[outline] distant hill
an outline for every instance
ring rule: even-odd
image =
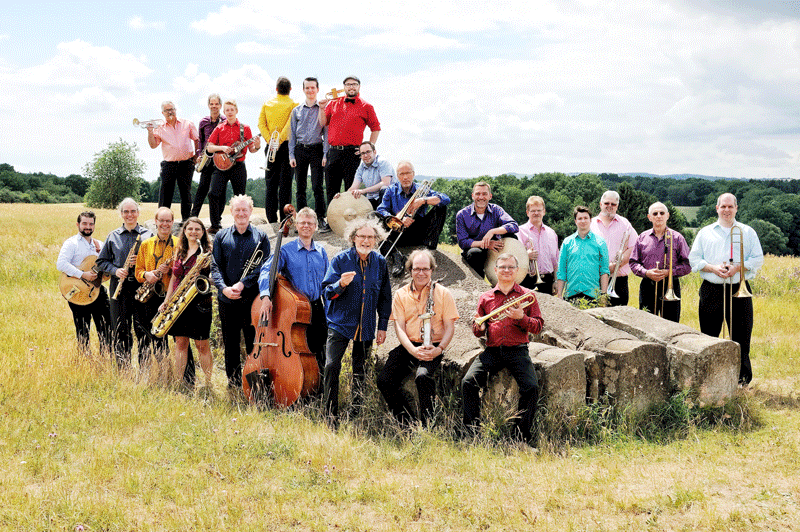
[[[712,181],[721,180],[745,180],[746,178],[711,176],[696,174],[677,174],[661,175],[642,172],[627,172],[625,173],[616,173],[612,175],[627,177],[632,177],[639,176],[651,178],[658,178],[682,180],[693,178]],[[425,176],[419,175],[415,177],[419,180],[423,180],[427,179],[432,181],[438,178],[449,180],[468,179],[468,177],[459,177]],[[504,175],[511,175],[520,178],[535,175],[535,173],[530,173],[526,174],[513,172],[508,172]],[[579,175],[585,173],[589,173],[597,175],[601,175],[605,173],[589,172],[567,172],[566,175],[573,176]]]

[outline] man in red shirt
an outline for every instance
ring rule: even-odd
[[[535,416],[539,393],[538,380],[528,349],[528,333],[538,334],[542,330],[543,322],[537,300],[532,293],[514,282],[519,267],[516,256],[504,252],[497,259],[495,270],[498,280],[498,285],[480,296],[475,319],[485,316],[513,299],[529,294],[534,301],[523,309],[520,303],[511,306],[490,320],[480,324],[473,321],[472,327],[474,335],[479,337],[485,334],[487,347],[473,362],[462,381],[463,417],[466,430],[473,434],[480,422],[480,403],[479,390],[487,386],[489,376],[506,366],[518,384],[520,397],[518,409],[520,413],[517,423],[517,427],[525,441],[530,441],[532,424]]]
[[[368,126],[371,132],[369,140],[374,146],[380,131],[380,125],[372,105],[359,98],[360,80],[353,75],[344,79],[346,97],[329,101],[325,99],[319,101],[319,121],[321,126],[328,126],[328,139],[330,147],[326,157],[325,172],[327,201],[329,205],[335,194],[340,192],[342,182],[346,191],[351,187],[357,169],[360,163],[359,147],[363,140],[364,129]]]
[[[245,164],[246,150],[242,150],[241,156],[237,158],[232,167],[224,171],[215,168],[212,177],[209,195],[209,206],[211,227],[208,232],[215,235],[221,227],[221,219],[225,203],[227,184],[230,180],[235,196],[244,195],[246,187],[247,173]],[[234,151],[231,145],[242,140],[246,141],[251,139],[252,135],[250,127],[239,122],[237,117],[238,107],[235,100],[227,100],[222,108],[226,118],[226,122],[218,126],[212,133],[206,146],[206,150],[210,155],[220,151],[230,155]],[[260,139],[256,138],[248,147],[250,152],[254,153],[260,149]]]
[[[176,107],[172,101],[164,101],[161,106],[166,122],[157,128],[148,127],[148,143],[153,150],[161,144],[163,159],[160,172],[161,184],[159,195],[159,206],[171,207],[175,184],[177,180],[181,201],[181,215],[183,220],[188,219],[192,207],[191,188],[191,183],[194,170],[194,155],[199,149],[199,141],[198,132],[195,126],[191,121],[178,119],[176,115]]]

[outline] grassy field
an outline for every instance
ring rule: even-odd
[[[721,422],[708,430],[690,422],[663,441],[638,437],[636,432],[613,430],[593,444],[577,441],[538,449],[485,438],[461,442],[438,430],[365,429],[365,423],[346,423],[335,433],[309,409],[286,412],[259,411],[226,396],[221,357],[218,352],[212,394],[185,393],[146,383],[118,372],[104,360],[77,356],[71,314],[56,288],[55,260],[63,240],[74,233],[78,205],[0,205],[0,307],[3,317],[0,338],[0,530],[366,530],[796,530],[800,519],[800,410],[796,323],[800,310],[800,260],[770,257],[754,287],[756,320],[753,342],[754,388],[737,401],[755,413],[756,422],[742,426]],[[697,328],[697,279],[694,275],[683,284],[683,323]],[[120,223],[115,211],[98,211],[97,235],[103,237]],[[145,207],[142,219],[152,217],[154,206]]]
[[[687,222],[690,227],[695,227],[698,222],[699,222],[696,218],[697,213],[700,209],[700,207],[684,206],[675,206],[686,218]]]

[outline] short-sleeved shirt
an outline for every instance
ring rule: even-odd
[[[389,319],[395,321],[399,319],[404,320],[406,333],[411,342],[422,343],[422,327],[423,323],[419,316],[425,314],[430,291],[430,287],[426,286],[421,290],[414,290],[413,282],[402,287],[396,291],[392,302],[392,313]],[[446,320],[454,321],[460,318],[452,294],[447,288],[437,283],[434,287],[431,323],[431,343],[437,343],[442,340],[444,333],[444,325]]]
[[[164,160],[173,162],[182,161],[192,158],[195,153],[194,145],[193,141],[199,141],[198,131],[192,121],[177,119],[174,126],[165,123],[154,130],[154,136],[161,145]]]
[[[603,238],[606,243],[608,251],[610,257],[616,255],[621,246],[626,230],[629,234],[627,244],[625,250],[633,248],[638,237],[637,233],[627,219],[617,214],[608,226],[604,225],[599,216],[593,218],[590,227],[590,231]],[[628,275],[631,271],[630,266],[627,264],[618,270],[618,277],[623,277]]]
[[[367,188],[375,185],[382,180],[383,177],[390,176],[390,184],[397,181],[395,171],[390,163],[376,155],[371,164],[367,165],[362,160],[357,169],[354,178],[354,184],[361,183]],[[378,192],[371,192],[366,194],[366,198],[376,199],[380,196]]]
[[[373,106],[357,96],[353,102],[347,102],[348,98],[340,98],[329,103],[324,110],[328,120],[328,140],[330,145],[337,146],[360,145],[363,140],[364,129],[368,126],[371,132],[380,131],[380,124],[374,110]]]
[[[238,120],[234,125],[227,122],[220,124],[212,133],[207,142],[218,146],[231,146],[235,143],[240,141],[240,123]],[[243,136],[244,140],[248,140],[252,138],[251,130],[249,126],[242,124],[243,128]],[[244,161],[248,150],[244,149],[237,161]]]
[[[609,274],[608,250],[604,239],[591,231],[582,239],[577,231],[565,239],[561,247],[557,279],[567,283],[566,292],[562,295],[566,298],[580,293],[595,297],[599,295],[600,285],[600,276]]]

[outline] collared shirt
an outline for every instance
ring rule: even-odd
[[[307,249],[298,237],[296,240],[285,244],[280,248],[278,263],[278,272],[284,275],[291,283],[293,287],[307,297],[312,303],[321,297],[321,285],[326,273],[329,262],[326,250],[322,245],[314,240],[311,241],[311,249]],[[259,278],[260,297],[271,296],[269,288],[269,278],[273,256],[262,265]]]
[[[109,291],[113,294],[119,281],[115,274],[117,269],[123,267],[128,255],[138,236],[142,242],[154,235],[149,229],[137,224],[132,230],[127,230],[124,225],[111,232],[108,236],[97,258],[96,266],[100,270],[111,274],[111,279],[109,287]],[[136,282],[134,274],[134,268],[130,268],[128,274],[127,280]]]
[[[253,255],[257,246],[263,253],[263,257],[269,257],[270,243],[267,235],[250,223],[244,233],[239,233],[234,225],[219,231],[214,238],[212,257],[211,278],[218,291],[219,300],[226,303],[231,302],[223,293],[224,289],[239,282],[246,264]],[[241,300],[252,301],[258,293],[258,280],[261,264],[260,262],[242,279],[243,287]]]
[[[196,153],[197,156],[201,156],[204,149],[213,131],[218,125],[226,122],[225,116],[219,115],[216,121],[212,121],[210,115],[202,119],[199,124],[199,147]]]
[[[615,215],[610,224],[606,227],[598,215],[591,220],[590,230],[605,240],[609,254],[614,253],[615,257],[621,246],[624,234],[627,230],[629,234],[626,250],[633,248],[638,237],[637,233],[627,219],[619,215]],[[618,277],[626,277],[631,271],[630,266],[627,264],[618,270]]]
[[[322,284],[324,296],[326,300],[326,315],[329,327],[348,338],[371,342],[375,336],[377,314],[377,330],[386,331],[391,311],[392,299],[390,282],[385,258],[374,250],[368,254],[366,261],[361,261],[355,246],[338,253],[331,261]],[[356,272],[355,276],[345,288],[340,285],[341,274],[345,272]]]
[[[363,131],[368,126],[371,132],[380,131],[380,124],[375,113],[373,106],[357,96],[354,103],[346,102],[346,98],[340,98],[328,103],[325,109],[325,113],[328,119],[329,137],[329,143],[334,146],[360,145],[363,140]]]
[[[422,290],[415,290],[413,282],[396,290],[393,299],[390,320],[402,320],[405,324],[405,331],[410,341],[417,343],[422,343],[422,331],[423,321],[419,316],[426,313],[430,290],[430,285],[426,285]],[[432,309],[433,315],[431,319],[431,343],[439,343],[443,338],[446,321],[456,321],[460,317],[451,292],[441,284],[437,283],[434,288]]]
[[[240,141],[240,126],[241,122],[237,120],[236,124],[230,124],[226,121],[215,128],[211,134],[207,142],[219,146],[231,146],[235,143]],[[243,128],[243,136],[244,140],[248,140],[252,138],[251,130],[249,126],[242,124]],[[240,157],[235,160],[239,161],[244,161],[247,153],[249,149],[243,149]]]
[[[607,246],[603,238],[590,231],[584,239],[576,232],[566,238],[562,244],[557,275],[557,279],[566,282],[567,286],[564,294],[565,298],[581,293],[591,296],[598,296],[600,288],[600,276],[609,274],[609,258]]]
[[[183,161],[191,158],[195,153],[195,147],[193,141],[199,141],[198,133],[195,126],[191,121],[180,119],[176,119],[175,126],[165,123],[154,130],[154,135],[158,143],[161,143],[163,158],[166,161]]]
[[[457,213],[456,220],[456,233],[459,246],[464,250],[469,249],[475,240],[481,240],[489,230],[502,226],[506,229],[507,233],[517,233],[519,229],[517,222],[499,206],[495,204],[489,203],[482,219],[475,213],[474,203],[463,208]],[[495,236],[496,240],[503,236]]]
[[[729,262],[732,257],[734,264],[741,264],[741,248],[739,236],[735,235],[731,243],[731,229],[724,228],[718,221],[701,229],[695,238],[689,254],[689,258],[693,272],[699,272],[702,279],[715,284],[722,284],[724,280],[713,273],[701,271],[708,264],[718,265]],[[736,226],[740,227],[742,231],[742,242],[744,250],[744,265],[747,271],[744,279],[749,280],[754,278],[758,270],[762,267],[764,262],[763,253],[759,239],[755,231],[749,226],[739,222],[735,222]],[[737,272],[731,279],[734,284],[740,282],[740,273]]]
[[[279,95],[264,103],[259,116],[258,127],[264,139],[268,142],[273,132],[278,131],[280,135],[279,142],[282,143],[289,139],[289,117],[292,111],[297,105],[288,95]]]
[[[504,346],[510,347],[528,344],[528,333],[537,334],[542,331],[543,321],[538,303],[534,300],[532,304],[523,309],[524,315],[521,319],[517,320],[506,317],[495,321],[491,320],[485,322],[486,330],[482,332],[477,325],[473,322],[472,326],[473,334],[479,337],[486,334],[488,347]],[[481,295],[478,301],[476,317],[485,316],[495,309],[505,304],[508,300],[522,296],[530,291],[515,283],[508,294],[504,294],[497,286]]]
[[[297,144],[311,145],[323,143],[323,153],[327,153],[328,147],[327,130],[329,129],[320,125],[318,116],[319,110],[319,104],[315,102],[313,106],[309,107],[306,103],[299,105],[293,109],[290,115],[289,156],[290,159],[296,159],[295,155],[295,151]]]
[[[395,172],[392,166],[388,161],[381,159],[377,154],[371,164],[367,165],[362,160],[357,168],[352,186],[358,188],[362,182],[365,188],[375,185],[381,181],[383,177],[390,176],[390,184],[397,181]],[[366,198],[376,199],[380,196],[378,192],[371,192],[366,194]],[[388,187],[382,186],[381,190]]]
[[[523,244],[527,249],[531,248],[538,251],[538,255],[537,264],[540,274],[553,273],[557,270],[559,256],[558,239],[557,235],[553,229],[542,223],[540,228],[536,229],[531,222],[527,222],[519,227],[518,237]],[[530,261],[530,272],[534,272],[533,265],[533,261]]]
[[[385,217],[394,215],[401,211],[420,186],[416,183],[412,183],[409,192],[405,193],[399,181],[395,181],[385,191],[381,204],[378,206],[377,211],[380,215]],[[439,205],[446,206],[451,202],[450,198],[445,194],[430,190],[426,197],[430,197],[434,196],[440,199]],[[420,218],[426,215],[428,205],[423,205],[415,212],[415,218]]]
[[[661,269],[669,269],[668,244],[665,237],[666,233],[659,239],[654,233],[653,229],[648,229],[641,234],[636,241],[630,260],[631,269],[635,275],[646,278],[646,272],[657,267]],[[689,249],[684,237],[678,232],[671,229],[667,229],[672,236],[672,243],[673,253],[672,260],[673,276],[681,277],[691,273],[691,266],[689,260]]]
[[[90,255],[96,256],[99,254],[94,243],[94,239],[90,238],[91,242],[88,242],[82,234],[79,233],[67,239],[63,244],[59,253],[56,264],[57,270],[71,277],[80,277],[84,272],[77,267]],[[101,248],[104,242],[99,242]]]
[[[145,271],[153,271],[157,269],[159,265],[166,263],[171,260],[178,244],[178,238],[170,234],[167,240],[162,240],[156,235],[143,242],[137,255],[135,271],[135,277],[140,284],[146,282],[144,275]],[[162,276],[160,282],[165,293],[168,288],[171,276],[171,267],[168,272]]]

